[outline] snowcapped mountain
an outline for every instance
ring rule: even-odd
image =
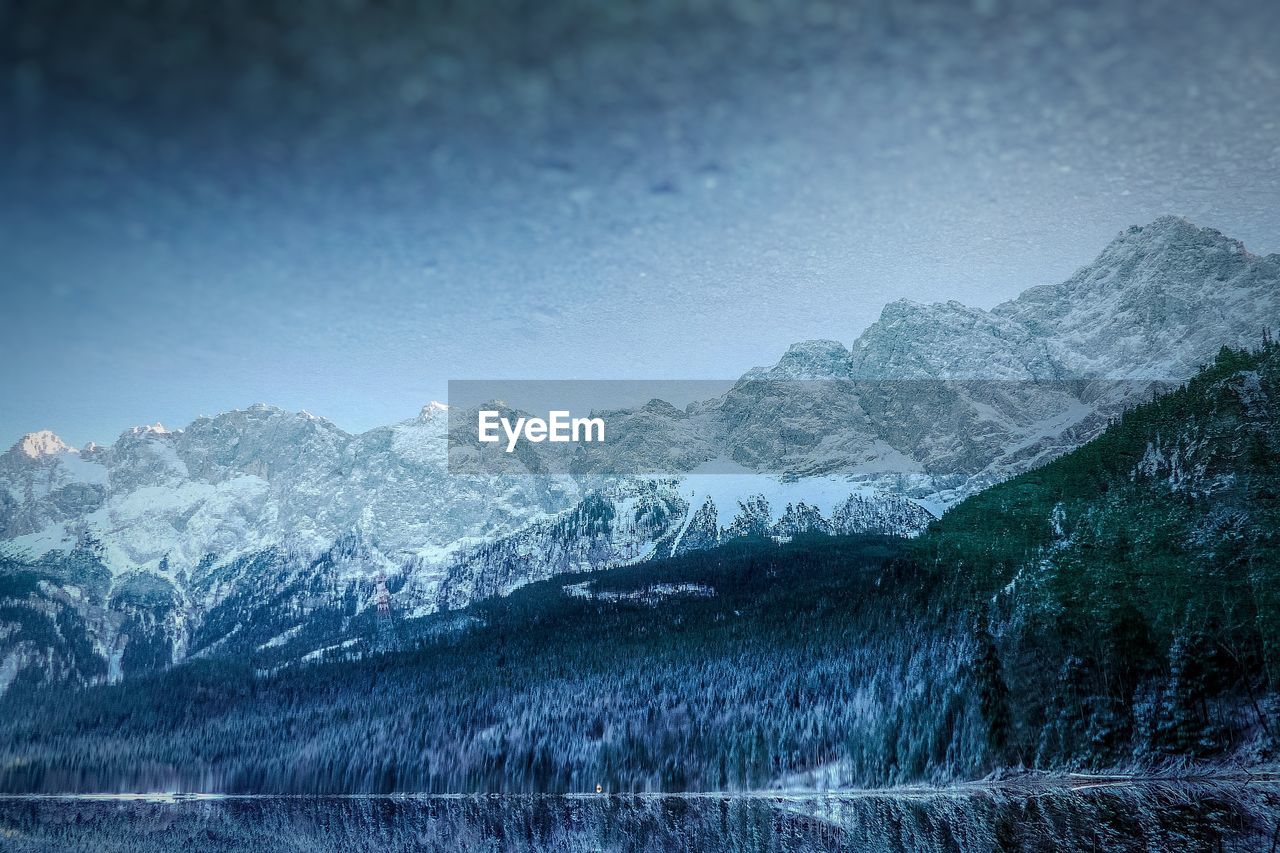
[[[659,400],[620,415],[640,441],[592,449],[570,477],[449,473],[446,407],[432,403],[415,419],[353,436],[320,417],[256,405],[167,430],[159,425],[131,429],[109,447],[70,448],[49,431],[24,436],[0,460],[0,692],[22,678],[113,679],[200,655],[235,654],[266,668],[345,647],[370,633],[373,575],[382,573],[400,616],[454,608],[554,574],[618,565],[715,545],[734,536],[868,531],[912,536],[947,504],[1088,441],[1117,413],[1161,381],[1183,379],[1224,345],[1252,345],[1280,315],[1280,256],[1252,256],[1234,239],[1169,217],[1123,233],[1092,263],[1061,284],[1036,287],[993,309],[895,302],[848,348],[833,340],[796,343],[773,367],[753,369],[724,395],[680,409]],[[661,454],[666,476],[607,478],[641,453]]]
[[[66,549],[86,537],[101,543],[107,566],[116,571],[194,568],[209,554],[232,556],[279,544],[301,549],[325,547],[344,533],[357,529],[392,552],[421,555],[444,553],[468,537],[502,535],[541,515],[568,507],[580,496],[574,482],[517,478],[480,481],[447,473],[442,452],[446,424],[439,404],[427,407],[417,419],[351,436],[324,419],[261,405],[198,420],[180,431],[145,426],[125,432],[112,446],[73,450],[48,433],[26,437],[0,458],[0,532],[11,553],[39,554],[54,548]]]
[[[987,312],[952,302],[927,306],[905,301],[892,303],[853,346],[848,370],[858,378],[1041,379],[1183,379],[1225,344],[1257,344],[1263,327],[1275,321],[1280,303],[1280,255],[1254,256],[1240,242],[1176,217],[1164,217],[1144,227],[1132,227],[1120,235],[1092,262],[1063,283],[1032,288]]]

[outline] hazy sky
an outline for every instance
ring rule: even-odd
[[[694,2],[310,3],[241,1],[215,4],[133,3],[126,14],[96,3],[0,5],[0,424],[0,446],[35,428],[52,428],[71,443],[108,442],[127,426],[160,420],[171,426],[260,400],[325,416],[351,431],[410,417],[453,378],[725,378],[776,359],[792,341],[821,337],[850,342],[895,298],[991,306],[1032,285],[1063,280],[1123,228],[1172,212],[1229,233],[1257,252],[1280,251],[1280,2],[899,3]]]

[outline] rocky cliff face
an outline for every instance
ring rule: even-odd
[[[738,535],[870,531],[912,536],[949,503],[1082,444],[1158,381],[1183,379],[1224,345],[1254,345],[1280,315],[1280,256],[1257,257],[1219,233],[1171,217],[1123,233],[1090,265],[1062,284],[1037,287],[989,311],[960,305],[895,302],[848,348],[832,340],[797,343],[773,367],[752,369],[725,395],[680,409],[658,401],[622,415],[648,443],[602,448],[575,477],[452,475],[446,465],[447,417],[438,403],[406,422],[351,436],[323,418],[258,405],[198,421],[171,433],[158,425],[131,429],[109,447],[69,448],[50,432],[28,434],[0,457],[0,552],[5,556],[0,601],[0,690],[20,677],[102,679],[151,669],[193,654],[245,653],[271,665],[338,648],[368,627],[373,574],[384,573],[399,617],[454,607],[560,572],[583,571],[707,547]],[[628,468],[624,452],[661,457],[664,476],[604,478],[599,474]],[[708,463],[729,466],[736,474],[704,475]]]

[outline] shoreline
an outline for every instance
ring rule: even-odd
[[[0,793],[0,801],[45,801],[170,803],[250,800],[396,800],[400,801],[455,800],[517,800],[556,799],[576,801],[672,800],[756,800],[760,801],[873,799],[878,798],[919,798],[1002,794],[1022,796],[1113,788],[1144,788],[1197,785],[1227,787],[1250,785],[1280,785],[1280,770],[1253,772],[1242,770],[1216,773],[1120,775],[1090,774],[1031,775],[1002,779],[965,781],[943,786],[917,785],[880,788],[785,789],[748,791],[596,793],[592,792],[548,793],[427,793],[403,792],[384,794],[363,793],[299,794],[179,792],[21,793]]]

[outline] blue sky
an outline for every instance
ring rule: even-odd
[[[129,425],[162,421],[169,426],[259,401],[320,414],[353,431],[409,417],[456,378],[725,378],[776,359],[790,342],[816,337],[851,342],[895,298],[994,305],[1031,285],[1063,280],[1123,228],[1172,212],[1224,231],[1257,252],[1280,252],[1280,6],[1262,2],[984,3],[704,3],[691,13],[684,4],[499,3],[448,12],[422,4],[263,4],[105,17],[91,2],[47,20],[37,6],[0,23],[4,112],[13,148],[0,165],[0,365],[0,445],[46,427],[73,443],[108,442]]]

